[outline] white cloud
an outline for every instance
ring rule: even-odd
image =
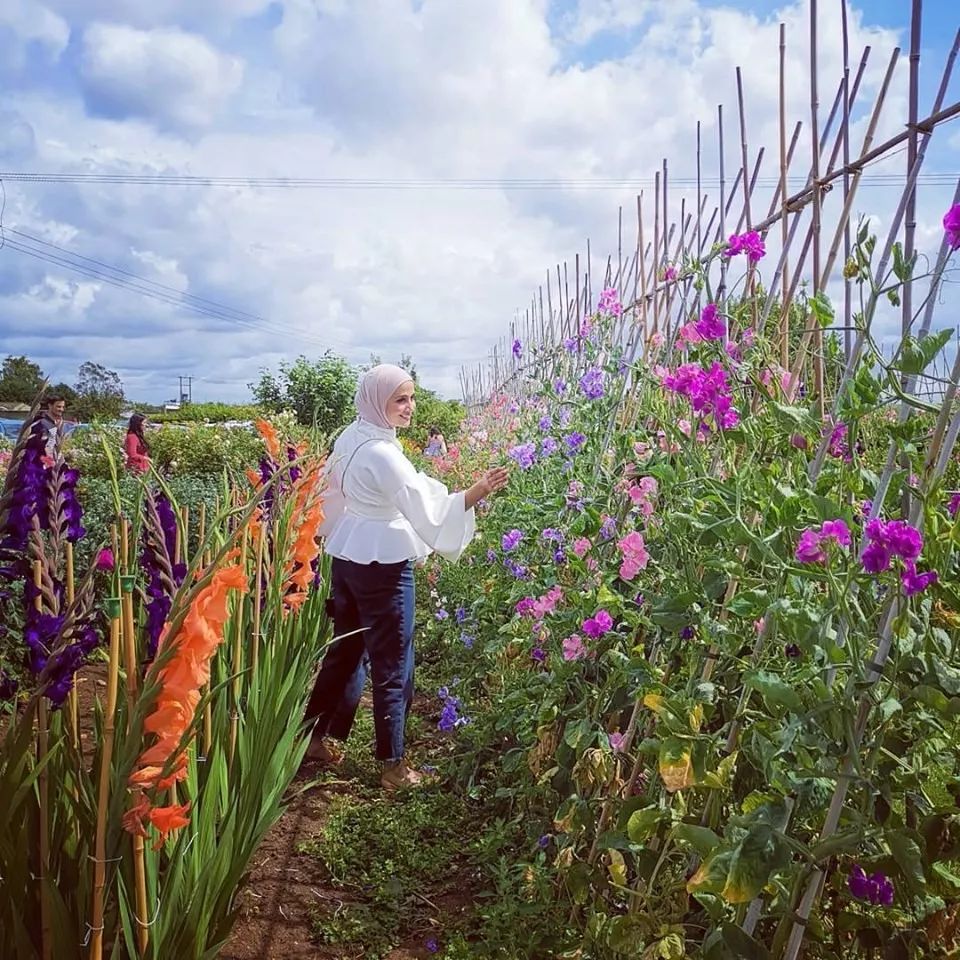
[[[805,5],[797,3],[768,18],[683,0],[675,4],[582,0],[573,17],[552,28],[547,0],[465,0],[458,4],[363,0],[285,0],[282,21],[251,48],[175,1],[136,7],[85,0],[73,28],[99,16],[118,20],[85,26],[77,96],[53,96],[37,87],[18,106],[35,130],[36,165],[69,170],[347,178],[647,178],[670,157],[672,215],[679,213],[679,177],[693,175],[695,123],[704,120],[704,171],[715,174],[716,103],[725,102],[728,172],[740,162],[733,67],[743,64],[751,148],[767,145],[764,176],[776,175],[778,16],[789,24],[789,119],[807,118]],[[299,190],[105,185],[53,186],[8,183],[7,222],[84,255],[112,263],[179,290],[270,319],[256,330],[76,278],[54,267],[0,251],[0,315],[11,319],[8,349],[36,354],[56,378],[70,378],[79,362],[92,357],[119,371],[138,397],[164,399],[180,374],[196,375],[195,396],[241,397],[261,366],[331,347],[359,363],[375,352],[390,360],[411,352],[427,384],[456,396],[459,364],[481,360],[556,262],[573,255],[590,236],[596,271],[616,245],[617,207],[625,207],[625,246],[633,247],[633,190],[605,190]],[[871,100],[895,36],[870,27],[851,12],[851,45],[854,64],[865,42],[876,48],[861,102]],[[823,115],[842,71],[839,32],[832,10],[824,10],[820,54]],[[936,243],[941,200],[921,194],[921,241]],[[889,217],[890,193],[864,188],[857,209]],[[604,32],[633,29],[637,35],[614,55],[600,56]],[[883,130],[902,124],[902,86],[889,97]],[[92,289],[86,298],[50,284],[65,276]],[[793,175],[804,177],[810,152],[803,139]],[[242,10],[259,13],[265,5],[249,0]],[[75,2],[52,0],[64,14]],[[592,56],[577,58],[588,41]],[[863,131],[861,108],[854,143]]]
[[[221,53],[202,38],[175,28],[138,29],[114,23],[94,23],[84,33],[80,78],[88,104],[94,112],[120,118],[139,117],[176,131],[205,129],[219,119],[229,99],[238,89],[243,77],[243,63],[238,58]]]
[[[65,49],[69,41],[70,33],[69,23],[45,5],[25,0],[5,0],[0,7],[0,26],[6,27],[23,41],[37,44],[50,59],[56,60]]]

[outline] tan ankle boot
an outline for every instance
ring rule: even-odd
[[[421,786],[423,779],[423,775],[411,769],[404,760],[385,762],[381,779],[381,784],[384,789],[391,791]]]

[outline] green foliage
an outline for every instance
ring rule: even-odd
[[[264,411],[255,404],[231,404],[216,402],[186,403],[174,411],[162,411],[149,415],[149,421],[156,423],[221,423],[231,421],[251,421],[263,415]]]
[[[152,464],[156,469],[173,476],[219,476],[224,470],[236,474],[257,463],[264,449],[262,440],[252,429],[193,424],[188,426],[165,425],[147,433]],[[67,455],[80,469],[83,476],[103,479],[109,476],[109,465],[101,443],[105,439],[117,458],[121,460],[125,432],[122,428],[95,426],[76,431],[69,437],[66,447]]]
[[[278,374],[263,369],[258,383],[250,385],[257,403],[266,410],[278,413],[288,410],[293,412],[301,426],[315,426],[321,433],[330,434],[349,422],[354,416],[354,398],[357,381],[357,372],[344,358],[328,351],[320,358],[312,362],[302,355],[293,364],[281,363]]]
[[[437,427],[447,440],[448,445],[454,440],[465,417],[465,410],[461,402],[441,399],[435,393],[418,385],[416,391],[416,411],[410,430],[404,433],[422,446],[427,443],[430,427]]]
[[[24,356],[8,355],[0,366],[0,401],[14,402],[32,404],[43,386],[44,376],[40,366]]]
[[[98,363],[87,361],[79,366],[76,387],[76,398],[72,405],[72,414],[78,419],[86,422],[115,420],[120,416],[124,403],[123,385],[118,374]]]

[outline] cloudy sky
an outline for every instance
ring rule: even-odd
[[[673,179],[694,175],[694,124],[704,122],[705,167],[716,170],[715,107],[727,104],[727,169],[738,163],[734,67],[743,66],[751,147],[768,146],[764,175],[777,175],[777,24],[788,24],[790,121],[808,118],[807,5],[748,0],[343,0],[4,0],[0,5],[0,171],[5,171],[4,248],[0,250],[0,354],[28,354],[53,378],[73,381],[78,364],[92,358],[119,372],[132,398],[159,402],[175,395],[178,375],[194,376],[194,399],[245,400],[259,369],[330,348],[356,362],[412,354],[427,386],[457,396],[459,367],[480,362],[552,266],[582,250],[588,236],[597,259],[616,249],[617,209],[634,210],[636,192],[668,156]],[[905,49],[879,135],[898,132],[905,121],[908,0],[872,0],[850,10],[851,60],[872,45],[855,130],[858,135],[893,46]],[[921,188],[917,234],[921,249],[934,253],[960,164],[960,123],[938,130],[924,171],[946,176]],[[164,175],[229,178],[312,178],[329,181],[323,188],[25,181],[10,173]],[[921,115],[928,111],[959,18],[951,0],[927,0],[924,12]],[[842,72],[838,1],[821,0],[820,84],[825,113]],[[897,197],[879,180],[862,188],[858,210],[884,223]],[[530,189],[529,179],[566,180],[564,189]],[[497,181],[482,188],[453,189],[451,179]],[[903,174],[902,154],[873,173]],[[957,78],[946,101],[960,98]]]

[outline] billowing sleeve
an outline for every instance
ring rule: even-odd
[[[466,510],[463,492],[450,493],[444,484],[416,470],[399,450],[389,457],[389,464],[383,464],[381,476],[382,488],[391,501],[408,521],[417,535],[435,552],[446,559],[456,561],[475,535],[475,516],[473,508]]]

